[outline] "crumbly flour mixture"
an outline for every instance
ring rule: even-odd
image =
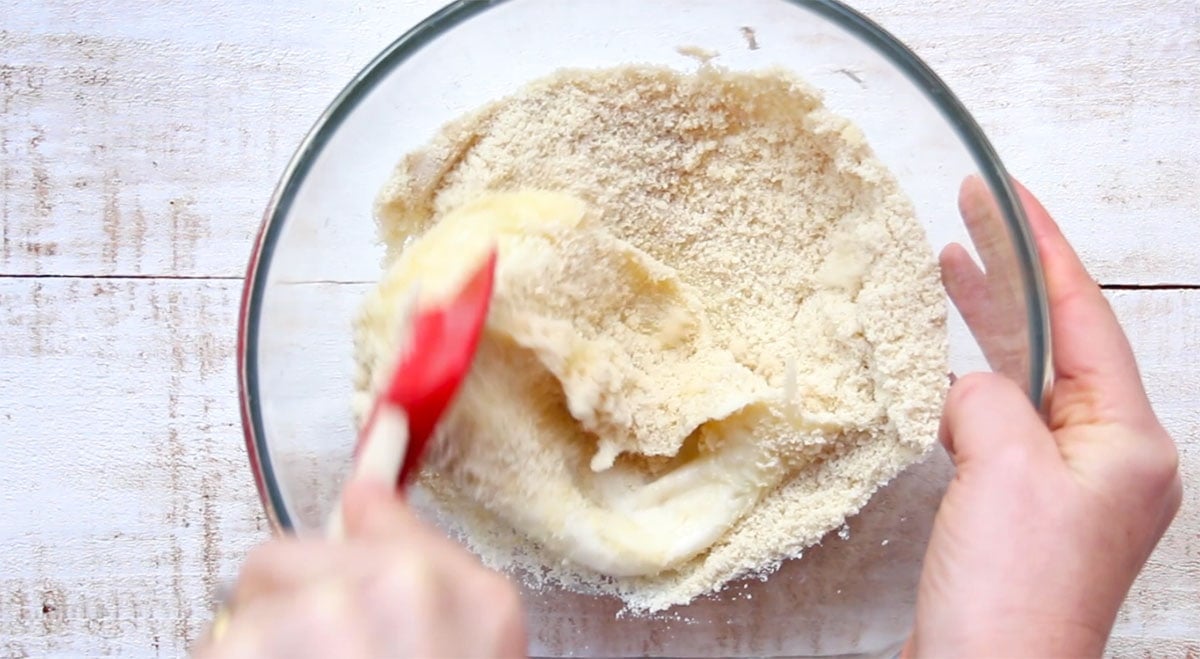
[[[936,263],[907,199],[852,124],[826,111],[816,91],[785,72],[734,73],[706,65],[691,75],[653,66],[559,72],[445,127],[428,146],[404,159],[379,198],[378,217],[388,252],[388,271],[365,305],[356,330],[358,414],[383,381],[413,282],[430,299],[455,286],[490,244],[500,249],[496,292],[480,353],[429,459],[422,482],[449,523],[490,566],[523,573],[528,581],[620,596],[631,612],[652,612],[689,601],[746,574],[765,575],[856,513],[874,492],[933,445],[946,384],[945,308]]]

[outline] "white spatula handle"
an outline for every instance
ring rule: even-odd
[[[403,465],[409,441],[407,416],[401,408],[380,402],[370,421],[366,436],[347,483],[362,480],[375,481],[393,488]],[[344,501],[340,498],[324,529],[327,537],[333,540],[340,540],[344,537],[343,512]]]

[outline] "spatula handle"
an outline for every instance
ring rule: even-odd
[[[379,400],[368,420],[360,450],[348,482],[363,480],[374,481],[388,487],[394,487],[404,462],[409,442],[408,419],[403,409]],[[341,498],[331,514],[325,529],[326,538],[341,540],[344,536],[343,513],[343,502]]]

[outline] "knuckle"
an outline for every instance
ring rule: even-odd
[[[254,548],[247,556],[239,572],[238,578],[232,589],[224,595],[229,598],[226,604],[232,606],[244,606],[248,603],[270,593],[274,590],[274,566],[280,551],[272,542]]]
[[[1167,493],[1179,479],[1179,464],[1180,460],[1178,450],[1174,444],[1169,442],[1165,442],[1153,452],[1153,457],[1149,459],[1149,463],[1146,467],[1146,478],[1157,488]]]
[[[1026,470],[1039,460],[1033,443],[1026,441],[1009,441],[996,448],[993,459],[996,463],[1004,465],[1008,468]]]
[[[1182,480],[1178,475],[1168,487],[1167,501],[1165,512],[1167,524],[1174,519],[1182,506],[1183,496],[1183,489]]]
[[[297,613],[296,622],[316,638],[336,639],[340,636],[345,636],[348,629],[352,629],[355,616],[352,599],[342,584],[323,584],[305,589],[296,600]]]
[[[981,398],[986,398],[994,394],[1004,381],[1003,377],[992,373],[982,372],[972,372],[959,377],[951,387],[947,397],[946,407],[951,409],[972,403]]]
[[[983,372],[972,372],[964,375],[957,379],[952,388],[956,390],[959,396],[968,396],[975,395],[984,390],[989,389],[993,386],[994,374]]]
[[[241,567],[239,582],[251,582],[265,579],[274,573],[287,549],[284,543],[290,542],[285,539],[266,543],[253,548],[248,554]]]
[[[468,595],[472,602],[498,611],[502,606],[506,606],[509,602],[511,586],[503,576],[482,566],[472,566],[469,577],[463,580],[464,588],[464,594]]]
[[[1158,437],[1141,437],[1134,440],[1138,442],[1139,449],[1134,456],[1127,458],[1127,466],[1143,496],[1152,501],[1167,501],[1181,496],[1180,461],[1179,450],[1164,432]]]
[[[381,601],[398,598],[408,601],[413,606],[427,606],[433,603],[439,595],[435,568],[418,555],[410,552],[406,552],[391,563],[378,581],[374,596]]]
[[[491,582],[486,593],[487,599],[495,609],[501,618],[509,621],[521,619],[521,602],[519,594],[513,584],[506,578],[498,574],[494,574],[489,576]]]
[[[523,656],[526,641],[525,622],[520,596],[515,586],[506,578],[500,574],[490,573],[479,594],[481,605],[487,607],[493,626],[492,640],[495,645],[492,654],[499,656]]]

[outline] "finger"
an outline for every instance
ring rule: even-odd
[[[984,309],[968,320],[972,333],[983,350],[992,369],[1027,387],[1029,382],[1029,327],[1026,321],[1027,311],[1023,279],[1018,271],[1010,227],[991,190],[980,176],[972,176],[964,179],[959,192],[959,210],[972,241],[983,263],[985,287],[972,292],[973,304]],[[956,256],[966,265],[970,258],[964,253]]]
[[[947,293],[967,324],[972,330],[987,325],[988,296],[987,281],[984,274],[964,247],[957,243],[950,243],[942,251],[939,257],[942,282]]]
[[[255,600],[237,611],[231,620],[227,633],[214,647],[212,655],[224,657],[359,657],[382,656],[372,636],[364,624],[361,609],[354,600],[352,582],[338,575],[310,582],[294,592],[281,593]]]
[[[958,201],[959,211],[972,242],[989,277],[999,281],[1015,281],[1012,241],[1007,224],[996,202],[991,190],[981,177],[974,175],[966,178],[960,188]]]
[[[1023,322],[1025,310],[1006,303],[1007,299],[997,299],[991,277],[984,274],[961,245],[952,242],[944,248],[939,259],[943,285],[981,349],[991,369],[1024,386],[1028,381],[1028,350],[1027,327]]]
[[[342,495],[342,506],[345,528],[347,537],[390,539],[400,537],[415,531],[417,524],[417,518],[401,500],[396,493],[392,485],[368,479],[356,479],[347,483]]]
[[[986,334],[986,330],[992,323],[989,313],[989,302],[986,277],[963,246],[957,243],[949,243],[938,256],[942,283],[951,301],[959,312],[993,370],[997,368],[990,347],[991,343]],[[951,373],[951,385],[956,377],[954,373]]]
[[[525,639],[519,598],[514,588],[503,577],[479,567],[465,568],[456,563],[453,556],[464,553],[459,549],[454,552],[406,554],[404,560],[393,560],[361,585],[361,610],[368,627],[376,631],[376,644],[393,650],[388,656],[523,656]],[[400,551],[411,549],[407,544]]]
[[[519,592],[514,583],[505,576],[486,570],[488,578],[479,580],[479,587],[472,592],[461,591],[458,595],[460,607],[485,605],[488,615],[482,627],[482,636],[491,642],[490,646],[481,649],[481,654],[494,657],[513,658],[528,656],[525,617]]]
[[[427,631],[437,629],[450,633],[464,625],[474,625],[482,638],[494,640],[498,645],[485,652],[457,653],[463,656],[523,656],[525,639],[519,598],[513,585],[502,576],[484,567],[473,554],[422,520],[388,487],[361,482],[349,484],[344,494],[347,538],[368,538],[391,542],[388,546],[396,549],[395,559],[374,575],[365,592],[374,619],[403,617],[406,628],[416,624],[427,632],[410,634],[412,639],[441,643],[446,647],[464,647],[462,638],[440,637]],[[431,624],[418,624],[431,615]],[[396,629],[397,622],[393,621],[388,628]],[[415,657],[430,653],[416,652]]]
[[[462,619],[462,612],[478,609],[457,609],[452,605],[454,593],[470,579],[468,574],[446,573],[437,556],[425,557],[409,553],[402,559],[393,561],[362,584],[361,592],[363,613],[369,627],[377,631],[379,643],[395,646],[396,656],[444,656],[449,648],[462,647],[464,630],[478,632],[479,619]],[[411,546],[405,546],[399,551],[409,551]]]
[[[436,631],[451,631],[457,623],[479,626],[482,620],[457,620],[464,612],[479,611],[479,598],[469,595],[471,585],[493,577],[474,556],[452,540],[426,524],[388,488],[379,487],[369,482],[351,483],[344,492],[347,538],[380,540],[395,549],[394,559],[367,582],[366,596],[374,621],[381,623],[380,616],[403,619],[402,635],[412,641],[422,641],[445,647],[455,647],[456,638],[437,637]],[[411,648],[413,656],[429,655],[420,648]],[[395,629],[399,622],[394,620],[387,628]]]
[[[393,487],[373,481],[361,480],[348,483],[343,494],[343,507],[347,537],[378,540],[401,540],[405,545],[413,546],[419,543],[433,543],[434,547],[443,549],[449,546],[458,549],[458,545],[422,521],[404,501],[396,495]]]
[[[1148,421],[1155,422],[1130,345],[1111,307],[1056,224],[1038,200],[1018,182],[1013,182],[1025,209],[1043,268],[1049,306],[1056,381],[1051,410],[1051,428],[1057,428],[1069,425],[1114,422],[1132,423],[1140,427]]]
[[[278,539],[254,549],[244,563],[229,605],[236,610],[246,607],[255,601],[302,589],[312,582],[324,580],[343,573],[349,568],[366,564],[366,548],[331,543],[320,540]]]
[[[385,541],[396,541],[397,545],[426,558],[436,557],[439,566],[451,571],[474,571],[484,569],[478,559],[459,544],[434,527],[421,520],[409,506],[396,496],[391,488],[368,482],[350,483],[343,494],[347,537]]]
[[[997,455],[1017,449],[1045,459],[1059,459],[1058,448],[1035,408],[1020,387],[1005,377],[991,373],[971,373],[957,380],[948,394],[938,436],[958,468],[968,463],[995,464]]]

